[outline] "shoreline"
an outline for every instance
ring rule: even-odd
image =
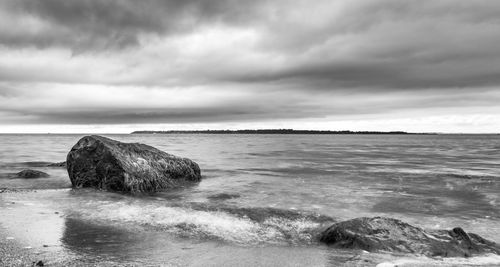
[[[229,242],[176,236],[170,233],[156,230],[135,230],[127,226],[123,228],[101,222],[78,221],[76,225],[67,223],[74,220],[69,212],[56,207],[30,204],[36,199],[48,200],[54,193],[64,194],[70,191],[57,189],[18,190],[14,189],[0,194],[0,209],[10,208],[12,214],[8,215],[11,221],[8,225],[0,224],[0,253],[2,259],[0,263],[9,266],[30,266],[41,259],[46,266],[133,266],[146,260],[148,253],[136,251],[137,255],[124,258],[117,258],[94,254],[94,250],[99,251],[99,244],[91,242],[55,244],[42,240],[47,237],[65,242],[77,242],[83,235],[91,240],[98,235],[87,236],[86,231],[95,227],[105,229],[107,233],[116,234],[135,245],[151,238],[161,240],[165,244],[154,248],[159,251],[164,251],[161,247],[169,247],[169,253],[178,256],[154,259],[153,264],[144,266],[159,266],[163,264],[178,266],[203,266],[209,260],[208,266],[216,266],[220,264],[234,264],[239,263],[243,266],[251,266],[258,262],[264,266],[274,266],[279,263],[283,266],[296,266],[292,263],[310,264],[315,261],[315,266],[327,266],[342,263],[360,266],[411,266],[453,266],[457,265],[474,266],[495,266],[500,264],[500,256],[493,254],[482,254],[467,258],[431,258],[416,254],[381,252],[368,252],[357,249],[342,250],[319,244],[305,245],[289,245],[267,244],[246,246]],[[53,233],[49,235],[33,236],[33,234],[51,228]],[[28,225],[36,225],[35,229],[16,222],[32,221]],[[203,254],[192,259],[189,255],[194,252]],[[86,247],[96,245],[91,251],[85,251]],[[118,249],[112,253],[124,253],[122,249]],[[77,234],[73,241],[68,240],[73,234]],[[31,233],[25,234],[23,229],[29,229]],[[57,232],[64,235],[57,238]],[[241,257],[236,261],[233,255]],[[20,198],[15,203],[9,201]],[[74,227],[82,223],[82,228]],[[85,231],[80,234],[74,230]],[[93,192],[100,195],[100,190]],[[159,245],[158,240],[152,243]],[[71,233],[67,230],[71,226]],[[11,236],[15,239],[6,239]],[[29,244],[27,240],[33,240]]]

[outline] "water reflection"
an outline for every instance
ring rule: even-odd
[[[95,258],[103,258],[117,260],[133,260],[136,256],[137,246],[139,246],[144,239],[139,233],[113,226],[100,224],[75,218],[66,218],[65,222],[64,231],[61,239],[63,246],[76,254],[85,254]]]

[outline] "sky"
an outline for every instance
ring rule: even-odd
[[[296,0],[254,1],[214,0],[0,0],[0,133],[126,133],[137,130],[255,129],[270,128],[371,131],[391,131],[469,133],[500,133],[500,1],[482,0]]]

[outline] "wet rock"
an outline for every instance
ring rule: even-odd
[[[347,248],[360,249],[368,251],[384,251],[410,253],[420,254],[428,256],[457,257],[468,257],[475,254],[490,253],[500,254],[500,247],[496,244],[472,233],[466,233],[462,228],[455,228],[450,231],[445,230],[427,231],[396,219],[379,217],[369,218],[364,217],[336,223],[327,228],[320,236],[320,241],[333,246],[341,248]]]
[[[25,178],[29,179],[36,178],[40,178],[49,177],[49,174],[46,173],[41,171],[27,169],[20,172],[15,175],[17,178]]]
[[[66,166],[66,161],[61,162],[51,163],[50,163],[45,166],[49,167],[56,167],[65,168]]]
[[[150,192],[177,187],[202,180],[199,165],[187,158],[182,158],[166,153],[148,145],[137,143],[124,143],[100,136],[93,135],[84,137],[75,144],[67,156],[67,170],[74,188],[87,187],[93,187],[111,191],[132,192]]]

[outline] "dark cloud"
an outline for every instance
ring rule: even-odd
[[[494,86],[500,84],[500,35],[494,33],[500,31],[500,21],[497,15],[500,10],[500,3],[489,1],[353,1],[342,8],[342,12],[338,16],[325,17],[317,23],[310,24],[306,21],[292,30],[284,29],[290,25],[270,24],[268,38],[263,43],[266,49],[273,49],[287,59],[286,64],[272,70],[264,69],[251,73],[240,73],[231,78],[242,82],[265,82],[289,80],[294,83],[303,83],[312,89],[317,88],[329,90],[335,90],[340,87],[371,87],[383,89],[414,89]]]
[[[492,1],[399,1],[395,0],[334,2],[317,0],[314,5],[306,1],[297,1],[292,4],[281,1],[187,0],[147,0],[143,1],[123,0],[106,1],[96,0],[69,1],[65,0],[32,1],[28,0],[6,0],[1,3],[5,13],[15,21],[24,22],[24,27],[11,31],[0,29],[0,43],[13,48],[32,46],[39,48],[66,47],[74,52],[97,51],[111,51],[134,47],[139,50],[148,43],[141,44],[141,37],[150,34],[175,42],[179,38],[208,28],[227,27],[252,31],[258,36],[251,50],[232,55],[226,50],[213,51],[210,57],[188,58],[181,49],[175,53],[158,54],[161,61],[181,61],[174,72],[157,69],[136,81],[127,79],[124,84],[137,83],[165,85],[165,79],[174,79],[181,83],[237,82],[242,83],[290,82],[302,84],[311,88],[331,90],[340,87],[366,87],[402,89],[490,86],[499,84],[500,72],[500,20],[497,15],[500,11],[500,4]],[[250,51],[281,59],[278,65],[263,60],[252,67],[236,61]],[[46,78],[43,70],[32,74],[34,80],[50,81],[58,78],[65,82],[107,82],[103,79],[91,81],[57,72],[56,78]],[[0,67],[0,78],[16,80],[33,79],[27,75],[11,67]],[[150,61],[138,66],[147,69]],[[215,40],[207,39],[207,45]],[[110,81],[115,84],[123,82]]]
[[[500,69],[492,68],[484,68],[470,69],[461,65],[451,66],[458,63],[452,63],[424,64],[420,65],[409,62],[400,62],[396,61],[374,63],[364,62],[348,63],[350,62],[340,63],[332,62],[328,64],[317,64],[292,66],[278,71],[270,72],[265,71],[250,73],[241,73],[231,77],[223,77],[228,80],[245,83],[278,83],[301,84],[302,87],[306,86],[311,90],[339,90],[339,88],[359,88],[368,87],[379,90],[398,90],[407,89],[416,90],[434,88],[453,89],[458,88],[495,86],[500,84]]]
[[[212,23],[241,23],[253,18],[254,11],[261,1],[205,0],[146,0],[142,1],[126,0],[80,0],[76,1],[56,0],[37,1],[25,0],[6,0],[2,5],[6,13],[32,19],[41,26],[39,31],[32,31],[24,29],[13,33],[3,33],[0,40],[4,45],[13,46],[35,46],[41,48],[56,46],[68,47],[76,51],[119,49],[139,45],[141,34],[169,35],[184,32],[189,32],[200,26],[205,26]]]

